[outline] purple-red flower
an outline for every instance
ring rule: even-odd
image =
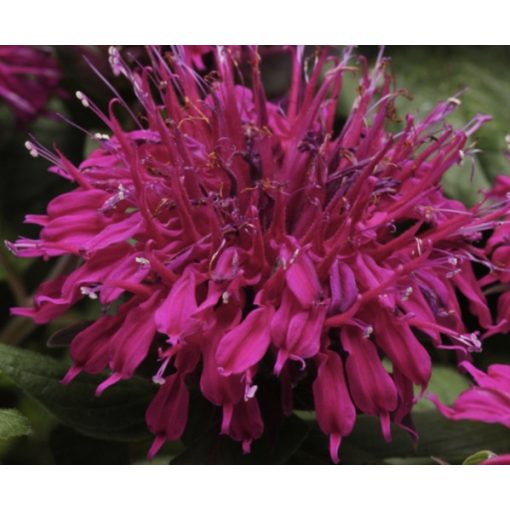
[[[497,312],[497,323],[489,329],[488,335],[499,333],[506,333],[510,332],[510,217],[506,215],[500,218],[486,244],[486,251],[491,263],[492,271],[484,277],[481,283],[487,287],[488,292],[496,291],[500,294],[498,299]],[[494,185],[490,191],[489,195],[492,200],[502,202],[507,200],[510,195],[510,178],[506,176],[501,175],[496,178]]]
[[[354,427],[357,412],[379,416],[384,437],[389,440],[391,421],[413,433],[408,417],[414,404],[413,384],[426,388],[432,371],[428,348],[454,349],[463,359],[482,348],[478,333],[465,329],[456,293],[464,294],[482,329],[490,327],[493,321],[471,263],[487,260],[481,243],[484,230],[492,229],[509,203],[494,204],[484,201],[470,209],[443,194],[441,176],[468,155],[467,139],[489,118],[479,115],[458,130],[447,124],[447,117],[460,103],[456,97],[441,103],[421,119],[408,115],[396,131],[395,101],[403,92],[394,89],[385,58],[379,56],[372,71],[361,56],[359,94],[345,123],[335,125],[343,75],[356,65],[349,48],[339,56],[324,47],[309,55],[301,48],[289,48],[294,72],[288,96],[278,103],[267,100],[259,67],[260,55],[255,47],[215,48],[215,66],[208,75],[196,69],[196,51],[180,47],[163,56],[157,49],[149,49],[150,67],[130,69],[114,47],[109,54],[117,72],[130,79],[144,116],[128,111],[136,128],[126,131],[117,119],[116,109],[127,104],[117,97],[105,115],[80,91],[76,97],[102,119],[109,134],[90,134],[101,145],[78,165],[29,141],[29,150],[52,161],[52,171],[77,184],[75,189],[52,200],[45,216],[27,216],[27,221],[42,226],[39,239],[21,239],[8,245],[14,253],[22,257],[74,255],[83,262],[74,272],[41,285],[32,308],[12,310],[41,324],[56,318],[84,297],[100,301],[102,312],[95,322],[76,336],[71,345],[72,366],[65,383],[81,371],[99,373],[108,368],[112,374],[98,387],[98,394],[119,380],[130,378],[157,347],[158,364],[152,380],[161,387],[147,411],[147,425],[156,438],[149,455],[154,455],[165,441],[178,439],[185,430],[189,404],[189,385],[198,380],[203,397],[223,409],[221,432],[242,443],[245,453],[264,430],[264,416],[258,403],[258,387],[268,377],[278,378],[282,387],[282,413],[292,412],[292,396],[312,380],[313,403],[321,430],[330,437],[331,458],[337,462],[340,442]]]
[[[480,464],[485,465],[510,465],[510,454],[501,454],[499,455],[495,455],[490,457],[486,460],[480,463]]]
[[[57,89],[61,75],[56,62],[50,51],[42,47],[20,46],[0,46],[0,100],[8,104],[20,121],[25,122],[29,121],[45,110],[46,105],[50,97]]]
[[[460,364],[473,378],[476,384],[461,394],[451,407],[447,406],[440,402],[436,396],[432,395],[431,398],[443,415],[451,420],[469,420],[500,424],[510,428],[510,365],[494,364],[489,367],[487,373],[476,368],[470,363],[466,361]]]

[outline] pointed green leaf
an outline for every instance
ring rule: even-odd
[[[110,388],[100,397],[95,397],[95,389],[103,378],[81,375],[67,386],[59,383],[67,369],[66,365],[52,358],[26,350],[0,345],[0,371],[25,392],[40,403],[62,423],[77,430],[83,434],[102,439],[124,440],[128,441],[142,439],[149,436],[145,423],[144,414],[153,393],[153,386],[147,381],[137,378],[121,382]]]
[[[477,465],[481,463],[486,460],[496,455],[491,451],[487,450],[483,450],[475,453],[466,458],[462,464],[465,465]]]

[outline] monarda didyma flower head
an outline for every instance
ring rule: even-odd
[[[55,92],[60,80],[61,75],[56,62],[48,50],[40,47],[22,46],[0,46],[0,100],[5,102],[14,112],[19,120],[23,122],[29,121],[39,114],[44,111],[49,98]]]
[[[245,453],[265,429],[256,390],[269,376],[280,379],[281,409],[285,415],[293,411],[293,395],[311,387],[318,425],[330,438],[330,456],[337,462],[340,440],[352,431],[358,412],[380,417],[383,436],[390,440],[390,421],[415,434],[409,415],[415,401],[413,385],[428,387],[432,362],[425,346],[456,350],[463,360],[482,348],[478,333],[465,330],[456,292],[463,293],[483,329],[491,326],[491,316],[471,263],[485,260],[481,239],[508,208],[507,200],[468,207],[445,196],[440,184],[443,174],[470,154],[465,142],[488,118],[480,115],[458,130],[446,124],[446,116],[461,103],[456,97],[439,104],[420,121],[408,114],[400,132],[389,131],[386,124],[395,120],[394,100],[403,92],[393,89],[386,61],[381,54],[371,72],[365,59],[359,58],[361,73],[358,96],[346,122],[338,130],[335,121],[343,74],[354,69],[350,48],[338,57],[326,47],[307,56],[302,48],[288,48],[294,63],[289,95],[278,104],[267,100],[259,71],[260,55],[256,47],[217,47],[213,72],[205,75],[195,68],[196,54],[179,47],[166,54],[149,49],[150,66],[131,70],[114,47],[110,52],[111,64],[130,81],[144,114],[140,119],[129,111],[137,128],[124,131],[113,110],[127,103],[115,97],[106,116],[80,91],[76,96],[102,119],[110,133],[92,135],[101,145],[77,167],[59,153],[52,154],[32,141],[26,144],[33,155],[46,156],[53,164],[51,170],[76,183],[76,189],[52,200],[45,216],[28,216],[26,221],[42,226],[39,240],[22,239],[8,245],[17,256],[50,258],[70,253],[83,261],[76,271],[40,285],[33,308],[12,310],[41,324],[56,318],[84,297],[100,300],[102,315],[74,338],[70,347],[73,365],[63,381],[68,383],[81,371],[98,374],[108,368],[112,373],[97,389],[98,395],[115,382],[132,377],[142,361],[156,352],[159,364],[152,379],[160,387],[145,416],[155,439],[149,455],[153,456],[165,441],[178,439],[185,430],[189,404],[188,385],[196,380],[204,397],[223,409],[221,432],[242,443]],[[391,371],[382,364],[385,357],[391,364]]]

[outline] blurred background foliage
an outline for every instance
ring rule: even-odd
[[[141,378],[117,385],[99,399],[93,397],[98,378],[79,376],[76,382],[65,388],[58,383],[68,364],[65,329],[47,345],[47,340],[56,332],[96,315],[94,304],[88,301],[47,326],[36,327],[27,319],[9,317],[9,307],[30,304],[30,296],[39,284],[53,272],[65,270],[68,260],[52,261],[15,259],[1,243],[0,254],[0,463],[116,464],[145,462],[145,455],[151,440],[144,426],[144,409],[153,392],[152,386]],[[452,116],[452,124],[462,126],[476,113],[490,114],[493,118],[473,138],[480,153],[446,175],[444,185],[450,195],[470,204],[481,198],[480,190],[488,187],[498,174],[510,174],[510,164],[503,155],[508,148],[504,138],[510,131],[510,47],[388,47],[385,52],[391,59],[397,86],[409,92],[397,102],[398,118],[403,119],[406,113],[423,116],[438,102],[460,93],[461,106]],[[0,104],[0,238],[13,240],[18,236],[36,237],[38,228],[23,223],[24,214],[43,214],[50,199],[71,188],[69,184],[47,171],[47,161],[31,157],[23,145],[29,133],[47,146],[56,145],[76,164],[91,150],[90,140],[75,124],[93,132],[104,131],[96,116],[77,101],[73,93],[79,88],[104,110],[112,93],[91,69],[83,55],[104,74],[129,102],[134,100],[126,82],[111,75],[107,67],[107,47],[54,47],[54,51],[63,73],[62,92],[50,102],[50,110],[66,118],[40,117],[29,125],[20,126],[6,107]],[[416,407],[414,419],[421,440],[416,444],[401,430],[394,429],[394,441],[387,445],[381,436],[377,419],[361,416],[352,435],[345,440],[341,453],[343,463],[460,463],[481,449],[502,453],[510,451],[510,431],[499,426],[450,422],[441,418],[430,402],[423,400]],[[269,423],[264,438],[254,443],[252,456],[242,456],[238,444],[218,435],[219,412],[195,394],[191,407],[190,423],[182,441],[167,445],[153,462],[162,463],[328,463],[327,440],[316,428],[313,413],[307,410],[305,395],[300,410],[283,423]],[[436,364],[430,390],[450,404],[469,382],[454,370],[454,358],[445,353],[432,353]],[[289,84],[290,61],[284,54],[270,53],[263,64],[263,77],[270,97],[278,100]],[[483,368],[494,362],[510,362],[509,338],[500,335],[487,342],[484,352],[476,355],[476,363]],[[339,126],[343,122],[356,96],[357,75],[347,73],[338,112]],[[361,47],[356,50],[373,60],[378,50],[374,47]],[[466,321],[476,329],[476,323],[466,310]],[[270,399],[261,395],[262,407],[270,405]]]

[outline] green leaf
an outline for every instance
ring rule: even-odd
[[[481,463],[486,460],[496,455],[491,451],[487,450],[483,450],[473,454],[466,458],[462,464],[465,465],[477,465]]]
[[[427,413],[417,413],[415,417],[416,425],[420,438],[415,455],[422,456],[437,457],[451,463],[461,463],[472,451],[488,449],[495,451],[510,451],[510,429],[499,425],[467,421],[459,422],[448,420],[435,411]]]
[[[392,426],[392,441],[388,443],[383,439],[378,418],[367,416],[359,416],[352,434],[344,439],[340,451],[341,463],[349,464],[436,464],[438,459],[451,464],[460,464],[475,450],[510,451],[510,430],[502,426],[472,422],[459,422],[447,420],[434,410],[415,413],[414,421],[419,438],[418,443],[414,443],[409,434],[395,426]],[[322,464],[330,463],[328,451],[328,439],[315,428],[307,437],[300,450],[290,461],[293,463]]]
[[[64,385],[59,382],[67,369],[66,365],[52,358],[26,350],[0,345],[0,371],[17,386],[41,404],[62,423],[86,435],[101,439],[127,441],[143,439],[149,436],[145,423],[144,413],[153,395],[153,385],[146,381],[137,377],[119,383],[110,388],[100,397],[95,397],[95,389],[103,378],[90,376],[83,374],[79,376],[69,385]]]
[[[0,440],[4,440],[16,437],[29,435],[33,432],[29,420],[16,409],[0,409]]]
[[[427,393],[435,394],[441,401],[447,405],[451,405],[460,394],[470,386],[467,378],[454,369],[447,366],[433,365],[432,376],[429,384]],[[424,396],[414,407],[414,412],[426,410],[431,410],[435,409],[435,405]]]

